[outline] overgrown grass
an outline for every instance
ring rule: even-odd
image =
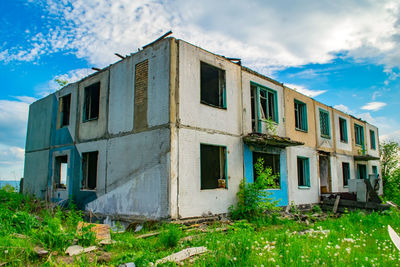
[[[153,224],[150,230],[144,230],[137,232],[112,233],[113,244],[99,247],[97,254],[87,254],[75,257],[74,266],[117,266],[122,263],[135,262],[136,266],[147,266],[157,260],[188,247],[205,246],[210,251],[183,264],[197,266],[343,266],[397,266],[400,260],[400,254],[390,240],[387,230],[388,223],[400,234],[400,211],[392,210],[383,213],[372,213],[356,212],[344,214],[339,218],[328,217],[325,221],[317,221],[313,224],[307,224],[274,216],[260,217],[252,221],[242,220],[227,224],[216,222],[201,229],[193,226],[190,230],[186,226],[173,224]],[[59,257],[63,257],[67,246],[78,241],[84,246],[93,244],[90,237],[79,237],[76,233],[76,225],[82,218],[80,212],[73,210],[47,209],[43,203],[21,195],[0,190],[0,263],[7,263],[12,266],[43,265],[52,266],[57,265]],[[39,258],[34,251],[34,246],[40,246],[49,250],[52,254],[44,258]],[[160,235],[142,239],[137,236],[149,232],[159,231]],[[99,260],[104,252],[112,256],[105,263]],[[182,241],[185,236],[193,236],[190,240]],[[163,266],[175,266],[175,263],[167,263]],[[317,208],[313,212],[320,212]],[[27,237],[22,239],[21,234]]]

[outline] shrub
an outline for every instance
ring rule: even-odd
[[[239,190],[237,194],[238,202],[236,207],[232,206],[230,208],[231,215],[233,219],[255,219],[264,215],[265,211],[277,211],[277,201],[274,201],[269,197],[270,193],[264,189],[271,188],[271,186],[276,180],[276,176],[272,174],[272,170],[269,168],[263,168],[263,160],[259,159],[255,165],[257,176],[256,180],[252,183],[247,183],[244,178],[239,185]]]
[[[169,224],[168,229],[165,231],[161,232],[161,233],[159,236],[159,240],[162,245],[167,248],[171,248],[177,246],[178,243],[182,235],[182,231],[181,230],[177,225]]]

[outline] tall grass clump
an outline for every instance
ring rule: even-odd
[[[173,224],[169,224],[166,230],[162,231],[159,236],[159,240],[162,245],[166,248],[170,248],[175,247],[177,246],[180,239],[182,235],[182,231],[178,226]]]

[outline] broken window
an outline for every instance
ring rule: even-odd
[[[340,141],[346,143],[348,142],[347,131],[347,120],[343,118],[339,118],[339,123],[340,137]]]
[[[84,92],[84,102],[83,119],[84,123],[86,121],[93,120],[97,119],[99,115],[99,108],[100,86],[100,82],[91,85],[87,87],[85,87]]]
[[[260,88],[260,115],[261,119],[267,120],[271,120],[277,122],[276,109],[275,104],[276,106],[276,92],[264,88]]]
[[[356,145],[358,145],[363,146],[364,144],[364,135],[363,126],[357,125],[359,124],[354,124],[355,136],[355,141]]]
[[[206,189],[225,188],[226,186],[227,171],[226,158],[226,147],[222,146],[209,145],[205,144],[200,144],[201,170],[201,189]]]
[[[255,85],[251,85],[251,113],[252,127],[252,131],[254,132],[258,132],[257,113],[256,115],[257,98],[256,99],[257,92],[257,88]]]
[[[273,182],[272,182],[270,187],[275,189],[280,187],[280,155],[278,154],[262,153],[257,152],[253,152],[253,173],[254,181],[256,181],[258,175],[256,170],[254,166],[258,161],[261,158],[263,161],[263,167],[266,168],[271,168],[272,172],[272,174],[277,176]]]
[[[225,70],[223,70],[203,62],[201,62],[201,103],[213,106],[222,108],[226,108],[226,102],[225,97],[226,99],[225,86]]]
[[[55,157],[55,164],[54,181],[55,187],[58,189],[66,189],[67,183],[67,177],[68,161],[68,157],[65,155],[61,156],[59,156]]]
[[[251,110],[252,126],[253,132],[261,132],[261,122],[266,120],[270,120],[278,123],[278,112],[277,99],[277,95],[276,91],[263,87],[254,83],[251,83]]]
[[[342,162],[342,166],[343,180],[343,186],[348,186],[348,181],[350,178],[350,164],[347,162]]]
[[[370,143],[371,149],[375,150],[376,148],[375,136],[375,132],[372,130],[370,130]]]
[[[98,151],[93,151],[95,152],[90,152],[82,153],[82,171],[83,175],[82,180],[82,184],[81,189],[91,190],[95,190],[96,189],[97,179],[97,171],[98,155]]]
[[[60,112],[60,127],[67,126],[69,125],[70,113],[71,95],[71,93],[60,98],[59,108]]]
[[[321,109],[319,109],[320,123],[321,136],[325,138],[330,138],[330,127],[329,116],[329,112],[325,110]]]
[[[297,157],[297,162],[298,182],[298,186],[301,187],[310,187],[310,178],[309,163],[309,159],[304,157]]]
[[[367,179],[367,174],[366,165],[362,164],[357,164],[357,173],[358,179]]]
[[[307,108],[306,104],[297,100],[294,100],[295,120],[295,127],[297,130],[306,131],[308,130],[307,119]]]

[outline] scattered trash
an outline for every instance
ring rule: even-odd
[[[136,267],[135,263],[131,262],[128,263],[120,264],[119,267]]]
[[[108,224],[99,224],[91,223],[79,222],[77,227],[77,231],[78,233],[81,232],[82,227],[86,227],[91,226],[90,231],[94,232],[96,235],[96,239],[99,241],[106,240],[110,240],[111,242],[110,227]]]
[[[156,265],[163,263],[169,262],[173,262],[178,263],[187,259],[193,256],[202,254],[206,252],[207,252],[207,248],[203,246],[201,247],[196,247],[188,248],[163,258],[156,261]]]
[[[143,226],[141,225],[137,225],[136,230],[135,228],[135,232],[138,232],[142,230],[143,228]]]
[[[78,255],[82,253],[84,250],[84,248],[78,245],[72,245],[74,246],[69,246],[66,251],[65,253],[70,256]]]
[[[47,256],[49,252],[46,250],[40,247],[36,246],[34,249],[35,253],[39,256],[42,257]]]
[[[142,239],[146,238],[159,235],[161,233],[159,232],[152,232],[154,233],[149,233],[140,235],[135,238],[141,239],[139,238],[144,238]]]
[[[388,229],[389,235],[392,241],[398,250],[400,250],[400,238],[393,228],[389,225],[388,224]]]

